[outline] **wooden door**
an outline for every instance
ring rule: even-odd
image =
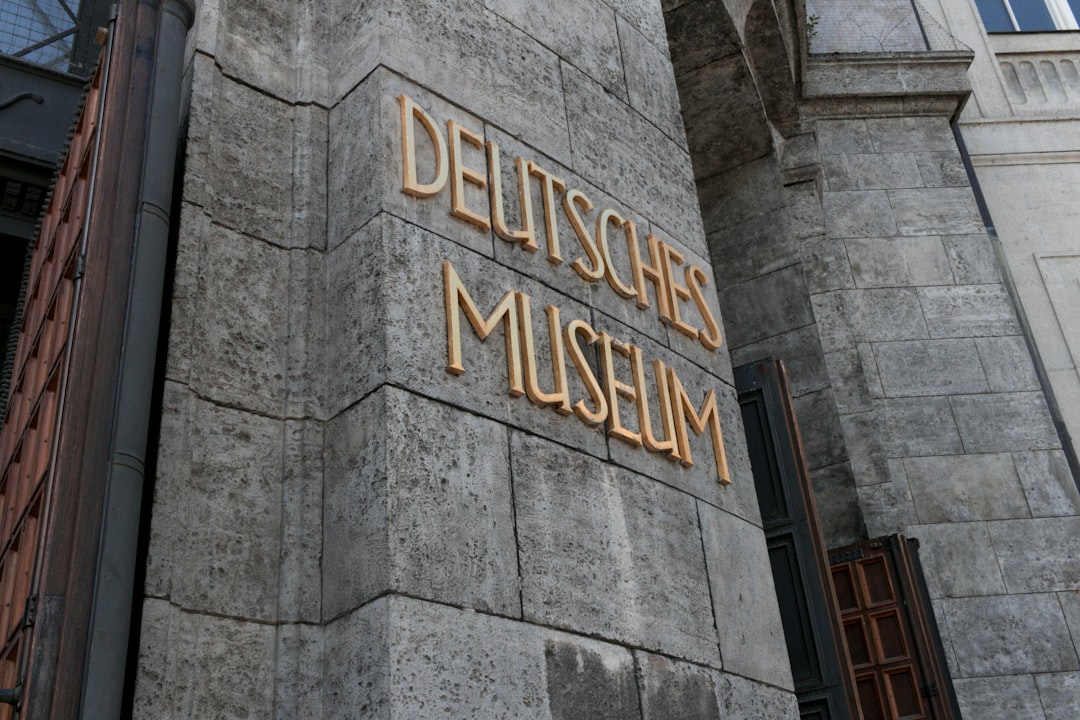
[[[854,673],[857,699],[864,720],[949,720],[960,718],[917,557],[917,542],[898,536],[889,536],[830,552],[831,572],[850,664]]]

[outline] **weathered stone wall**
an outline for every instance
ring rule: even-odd
[[[676,66],[700,199],[735,365],[771,356],[786,360],[826,540],[832,546],[895,532],[917,537],[955,685],[965,715],[1008,717],[1070,717],[1076,714],[1077,653],[1075,597],[1080,584],[1076,522],[1077,491],[971,188],[950,125],[968,88],[965,72],[971,54],[930,17],[917,18],[911,0],[854,4],[819,1],[805,3],[815,27],[801,71],[800,122],[779,122],[763,94],[746,87],[741,78],[754,74],[754,55],[734,28],[709,27],[729,42],[726,53],[692,55],[693,67]],[[709,1],[697,0],[668,13],[673,53],[689,16],[701,27],[710,23]],[[887,46],[866,33],[878,27],[897,43]],[[1054,320],[1045,313],[1032,320],[1038,327]],[[724,88],[723,100],[708,93],[706,88]],[[728,145],[716,140],[720,134],[739,139]],[[772,123],[771,137],[759,132]]]
[[[192,42],[190,129],[136,698],[136,717],[385,717],[538,718],[794,717],[797,711],[725,344],[715,353],[661,322],[652,285],[648,311],[621,297],[605,282],[587,283],[569,267],[582,250],[566,214],[555,207],[565,263],[549,263],[541,181],[531,182],[538,253],[450,215],[450,188],[429,199],[403,194],[400,94],[413,99],[442,129],[450,119],[501,148],[504,199],[510,227],[521,218],[512,158],[529,159],[596,203],[636,222],[644,256],[648,232],[706,271],[708,308],[716,314],[716,297],[659,3],[644,0],[532,3],[504,1],[313,3],[206,0]],[[624,340],[673,368],[697,405],[706,390],[715,390],[732,483],[720,485],[708,436],[692,437],[694,467],[687,468],[509,392],[504,325],[483,343],[462,319],[463,375],[447,373],[446,260],[485,315],[511,289],[531,297],[540,388],[555,384],[544,306]],[[624,280],[632,276],[621,233],[612,227],[613,263]],[[491,208],[485,192],[468,186],[464,204],[485,216]],[[432,143],[417,123],[419,166],[432,167]],[[571,402],[590,395],[568,362]],[[632,401],[618,399],[629,432],[640,431]],[[464,142],[465,165],[484,169],[484,153]],[[631,384],[630,364],[615,352],[615,377]],[[585,358],[595,377],[604,378],[593,345]],[[705,322],[692,303],[683,303],[687,323]]]

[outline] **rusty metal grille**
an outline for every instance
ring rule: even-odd
[[[91,87],[67,157],[61,168],[32,254],[23,315],[19,329],[9,401],[0,433],[0,687],[12,688],[21,682],[21,660],[30,606],[35,567],[44,533],[41,527],[50,493],[52,450],[61,412],[63,377],[75,289],[75,276],[84,216],[87,211],[100,96],[100,71]],[[0,720],[10,718],[10,706],[0,706]]]

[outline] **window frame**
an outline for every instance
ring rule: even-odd
[[[1042,2],[1055,26],[1052,30],[1026,30],[1022,28],[1012,7],[1013,0],[996,0],[1002,3],[1012,28],[1007,30],[995,30],[985,29],[989,33],[1055,32],[1080,30],[1077,14],[1071,6],[1068,0],[1036,0]],[[985,28],[986,22],[979,5],[976,1],[976,9]]]

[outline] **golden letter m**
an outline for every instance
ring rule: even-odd
[[[443,262],[445,304],[447,324],[448,372],[459,375],[465,372],[461,355],[461,331],[460,316],[463,311],[474,331],[481,340],[486,339],[501,322],[504,326],[510,395],[519,396],[525,394],[522,370],[518,318],[514,290],[508,291],[496,305],[490,314],[485,318],[463,285],[456,271],[448,260]]]

